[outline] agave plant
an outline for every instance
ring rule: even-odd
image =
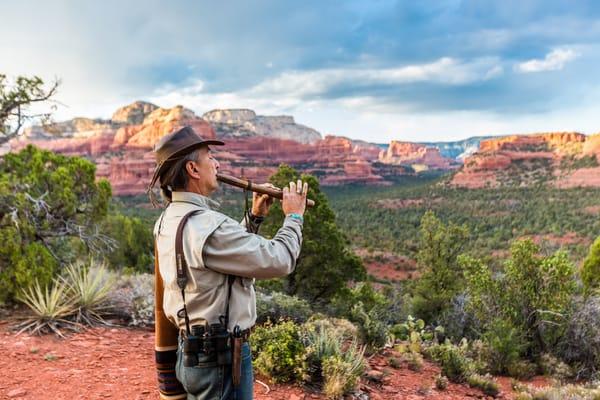
[[[109,296],[114,279],[104,264],[92,259],[87,263],[79,261],[66,267],[63,276],[60,278],[62,283],[66,286],[66,292],[73,300],[75,307],[75,320],[79,323],[84,323],[91,326],[101,323],[105,323],[103,316],[112,310],[109,300]]]
[[[27,305],[32,312],[32,315],[24,317],[24,321],[17,326],[20,334],[26,330],[34,334],[41,334],[53,332],[59,336],[63,336],[60,328],[65,327],[75,329],[79,325],[67,319],[75,313],[76,309],[72,300],[66,294],[66,285],[62,282],[54,280],[50,287],[46,286],[42,288],[37,278],[33,285],[23,290],[16,295],[17,299]]]

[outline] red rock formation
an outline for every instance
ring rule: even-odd
[[[113,140],[114,134],[111,131],[99,133],[93,136],[85,138],[71,138],[49,139],[30,139],[16,140],[11,142],[11,151],[18,151],[30,144],[40,148],[67,155],[74,156],[97,156],[110,150]]]
[[[437,169],[448,169],[452,167],[452,160],[441,156],[439,149],[409,142],[392,141],[386,151],[381,151],[379,158],[380,162],[388,164],[402,164],[406,165],[417,164],[422,164],[426,165],[430,168]]]
[[[486,140],[481,142],[479,152],[465,159],[464,166],[454,176],[450,184],[456,186],[473,188],[500,185],[499,178],[502,174],[507,182],[511,182],[513,177],[518,177],[521,172],[533,168],[545,168],[545,171],[540,171],[551,178],[552,184],[558,187],[593,186],[600,186],[600,168],[573,168],[578,158],[594,154],[600,154],[600,135],[588,136],[574,132],[560,132],[529,135],[515,135],[497,139]],[[522,185],[529,181],[521,179],[516,180]]]
[[[180,106],[169,109],[162,109],[148,103],[137,102],[116,111],[111,121],[84,119],[76,119],[57,124],[58,138],[44,131],[43,127],[35,128],[28,139],[11,142],[11,150],[18,150],[29,143],[65,154],[91,157],[97,163],[97,177],[110,180],[115,195],[130,195],[144,193],[149,182],[155,165],[152,147],[161,137],[183,125],[190,125],[205,138],[215,138],[215,130],[203,119],[198,117],[191,111]],[[304,172],[317,175],[323,185],[336,185],[350,183],[385,184],[386,180],[412,172],[400,165],[378,163],[380,149],[377,145],[338,136],[330,136],[311,142],[301,142],[272,135],[239,135],[231,134],[224,138],[226,143],[224,148],[214,147],[215,154],[221,165],[221,171],[234,175],[246,177],[258,182],[266,182],[282,162],[288,164]],[[441,158],[438,151],[416,145],[417,155],[412,158],[435,168],[447,166],[448,162]],[[253,119],[259,126],[266,117],[257,117]],[[279,120],[271,118],[269,127]],[[391,145],[393,154],[399,145]]]
[[[481,141],[479,151],[481,153],[496,151],[506,150],[527,151],[527,149],[536,149],[545,148],[549,150],[555,150],[568,148],[577,143],[582,143],[586,141],[586,136],[580,133],[574,132],[561,132],[559,133],[547,133],[528,135],[514,135],[505,137],[498,139],[492,139]]]
[[[180,106],[169,109],[158,108],[147,116],[142,124],[132,127],[127,131],[121,133],[116,143],[122,143],[126,137],[125,147],[131,148],[151,149],[158,140],[163,136],[177,129],[186,125],[190,126],[205,139],[212,139],[216,138],[215,132],[207,122],[197,116],[191,111]]]

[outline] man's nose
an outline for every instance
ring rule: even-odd
[[[214,164],[216,169],[219,169],[220,167],[220,162],[219,164],[218,160],[214,159]]]

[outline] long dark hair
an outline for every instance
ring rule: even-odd
[[[170,164],[159,177],[161,193],[164,199],[171,203],[172,199],[172,191],[183,190],[187,187],[189,180],[190,179],[185,167],[188,161],[194,161],[192,162],[198,161],[200,154],[200,150],[199,148],[182,156],[182,157],[166,162]]]

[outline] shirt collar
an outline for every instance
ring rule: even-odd
[[[178,191],[174,191],[172,194],[172,202],[185,202],[192,203],[201,207],[210,209],[212,210],[220,208],[220,203],[207,197],[197,193],[189,192]]]

